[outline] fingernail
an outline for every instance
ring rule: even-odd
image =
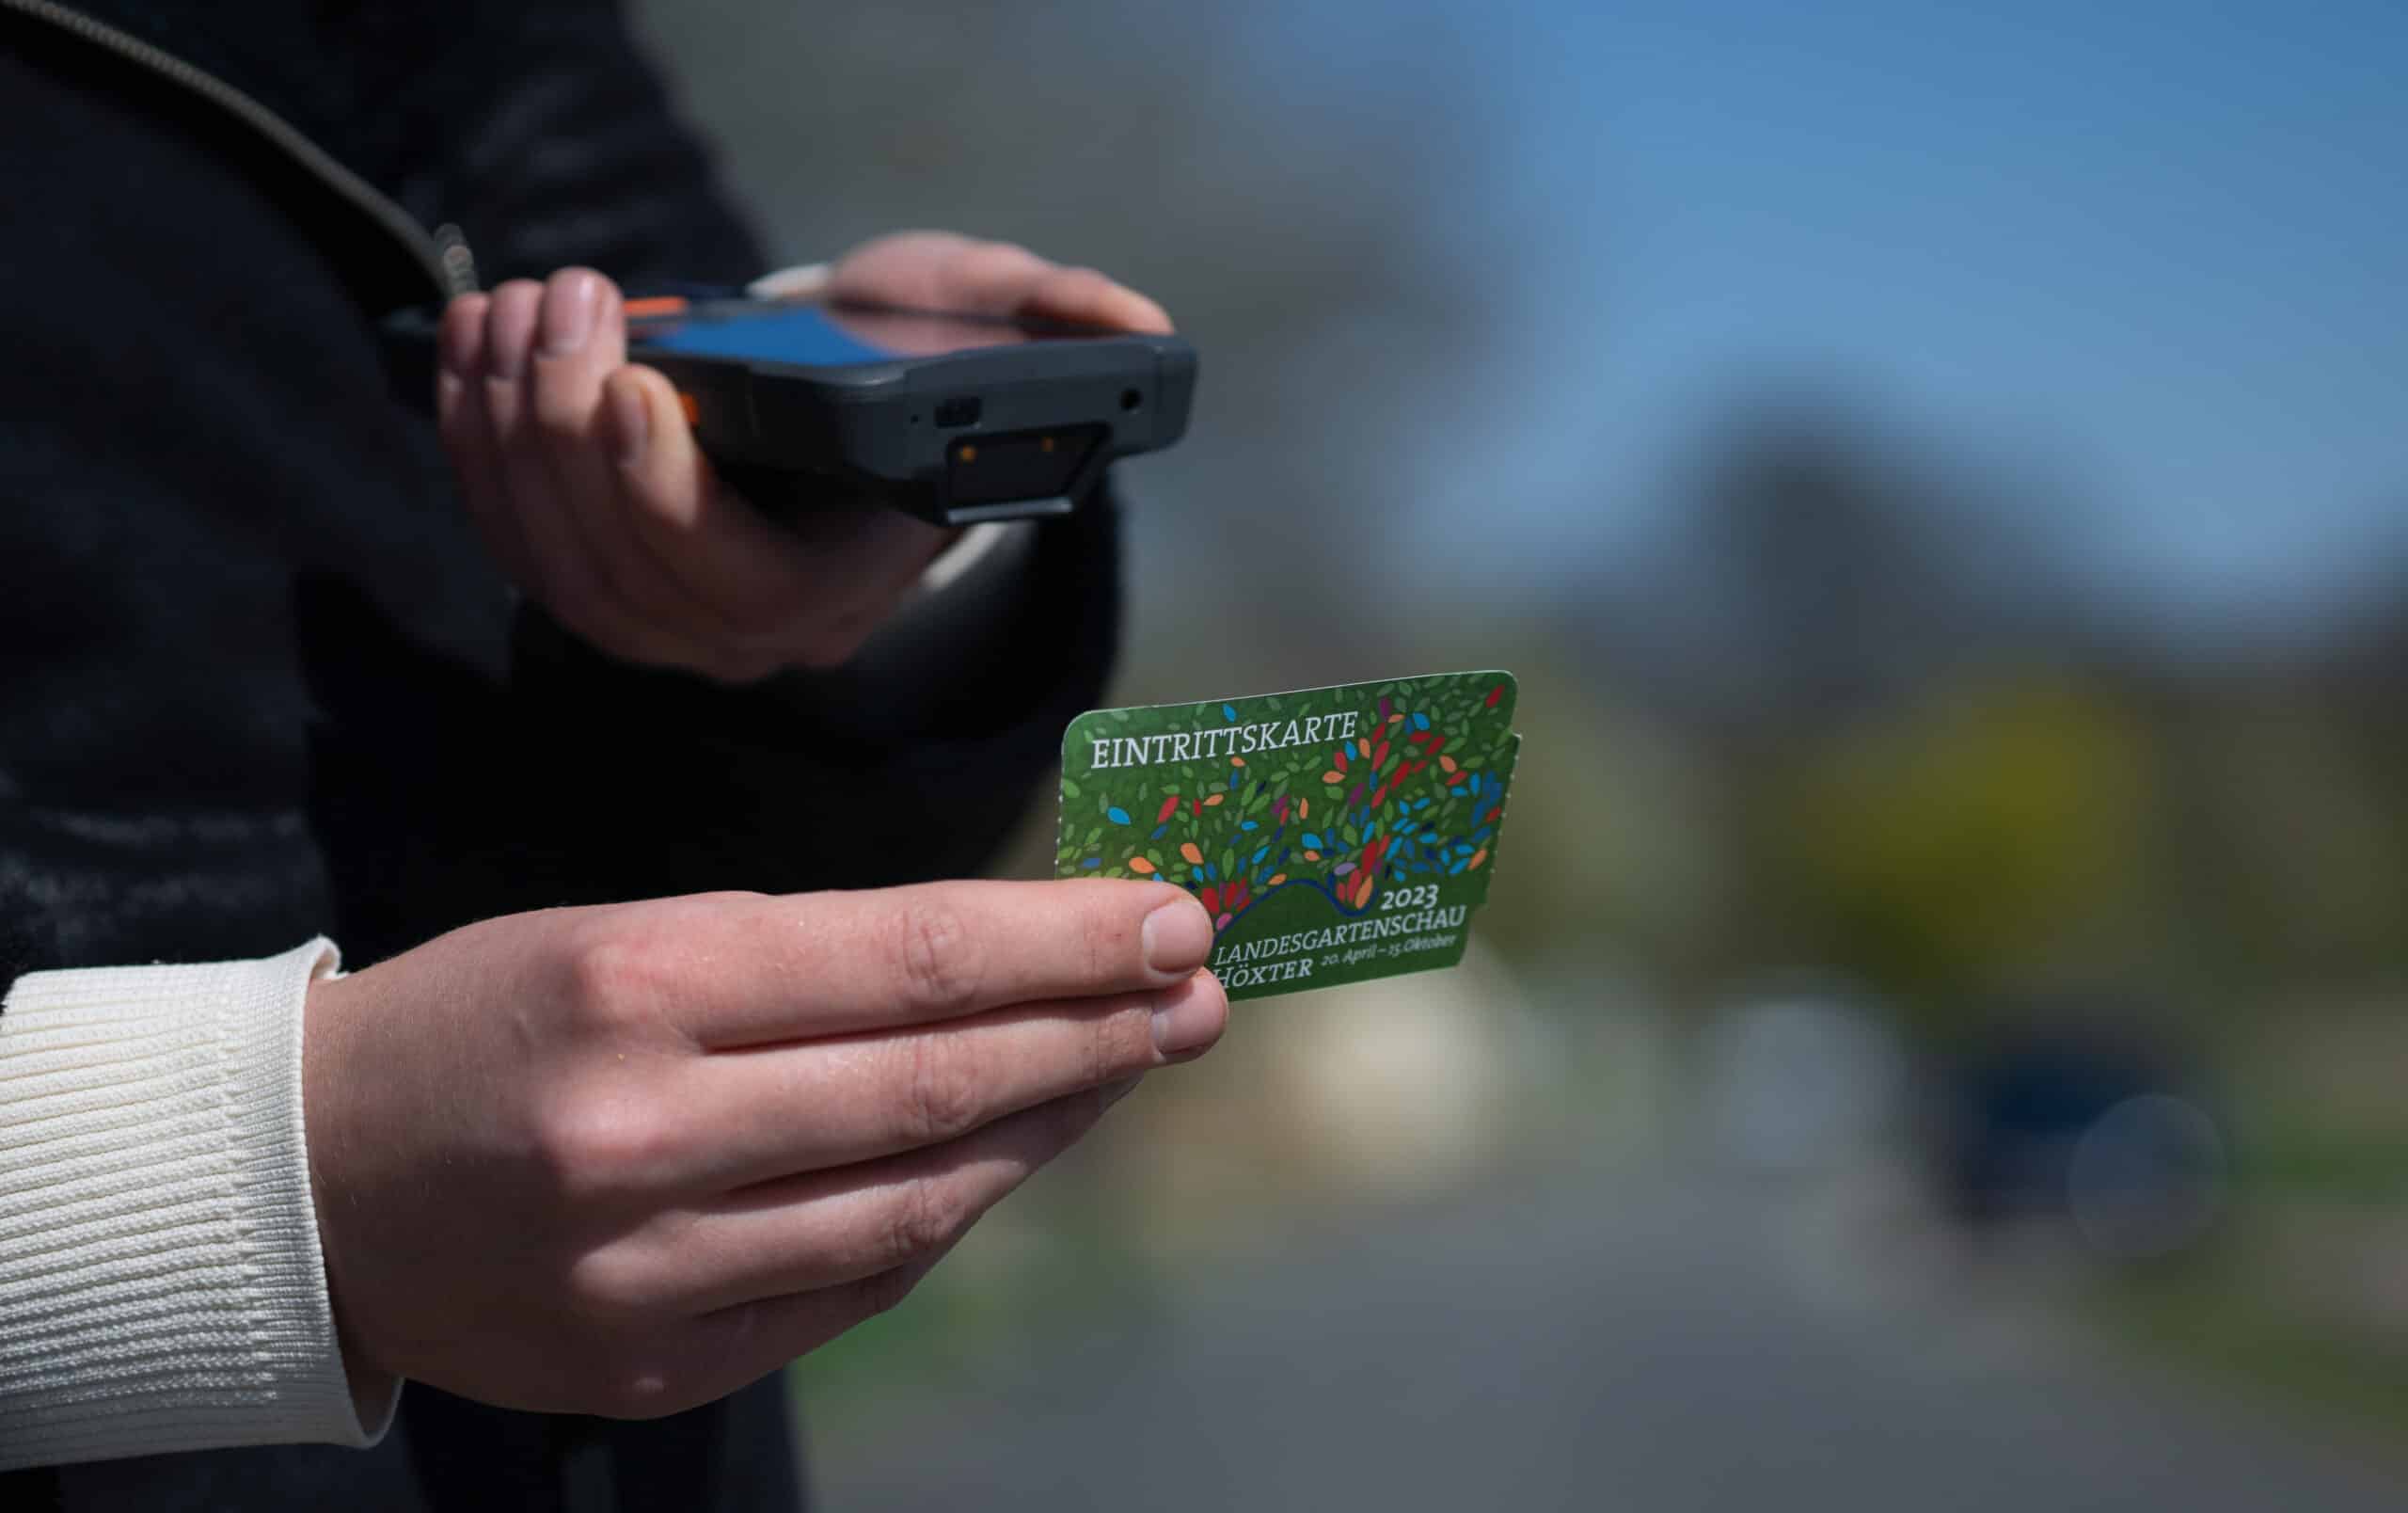
[[[1147,916],[1141,927],[1141,945],[1147,964],[1156,971],[1167,974],[1189,973],[1204,964],[1213,934],[1211,921],[1200,904],[1182,891]]]
[[[1152,1033],[1158,1050],[1167,1058],[1201,1048],[1217,1038],[1224,1021],[1217,995],[1188,984],[1166,993],[1157,1003],[1152,1015]]]
[[[631,467],[641,462],[648,444],[649,433],[649,415],[641,390],[632,382],[610,386],[608,396],[617,459],[621,467]]]
[[[545,356],[566,357],[581,349],[594,329],[599,296],[600,280],[593,272],[581,270],[564,270],[553,277],[544,298],[541,321],[541,343]]]

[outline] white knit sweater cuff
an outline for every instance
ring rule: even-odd
[[[337,970],[335,947],[321,938],[274,959],[196,965],[160,965],[32,973],[18,979],[0,1016],[0,1469],[240,1445],[308,1441],[370,1446],[390,1424],[399,1384],[356,1409],[339,1350],[312,1203],[302,1108],[302,1012],[309,982]]]

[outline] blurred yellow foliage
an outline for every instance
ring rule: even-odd
[[[2113,964],[2136,948],[2147,924],[2153,784],[2147,735],[2127,709],[2071,681],[2029,679],[1962,687],[1902,716],[1837,736],[1806,752],[1779,783],[1769,862],[1787,902],[1804,914],[1831,962],[1930,1011],[1957,996],[2068,969]]]

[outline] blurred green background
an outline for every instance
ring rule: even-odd
[[[1461,971],[1244,1007],[1212,1057],[1147,1085],[1086,1145],[988,1219],[907,1305],[799,1365],[815,1476],[831,1505],[2401,1506],[2408,1473],[2408,362],[2400,14],[2390,7],[2020,7],[1990,17],[1882,5],[891,3],[647,0],[639,15],[779,254],[810,262],[886,229],[944,225],[1104,267],[1164,301],[1205,363],[1189,440],[1129,469],[1133,622],[1115,702],[1185,700],[1495,664],[1519,673],[1524,756],[1492,900]],[[1051,796],[1000,872],[1044,874]]]

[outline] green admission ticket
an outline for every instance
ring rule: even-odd
[[[1481,671],[1370,682],[1244,698],[1088,711],[1065,732],[1057,875],[1161,878],[1195,893],[1214,919],[1217,936],[1211,964],[1235,1000],[1454,965],[1490,885],[1519,738],[1511,730],[1517,689],[1510,672]]]

